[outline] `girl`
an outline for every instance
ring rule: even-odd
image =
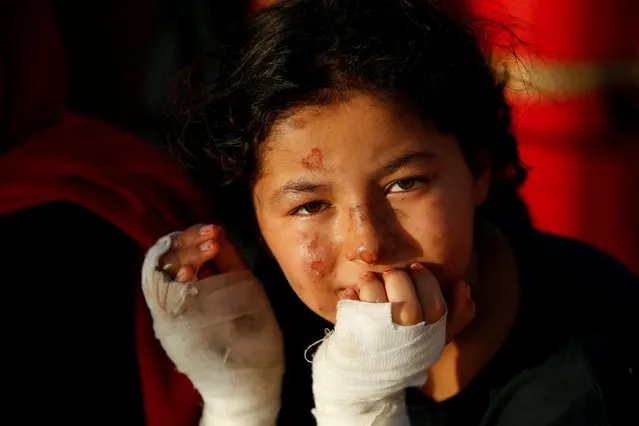
[[[631,402],[636,400],[636,355],[631,349],[638,302],[638,280],[613,260],[580,243],[543,234],[532,228],[516,190],[527,174],[519,159],[502,86],[478,44],[478,33],[429,0],[287,0],[258,13],[230,35],[216,81],[197,91],[190,85],[181,117],[187,122],[178,139],[181,152],[202,181],[224,194],[226,221],[253,239],[260,238],[299,299],[313,312],[336,326],[320,343],[312,358],[314,415],[319,425],[577,425],[632,424]],[[143,286],[158,338],[177,367],[189,377],[204,400],[203,425],[272,425],[276,422],[284,364],[281,331],[262,287],[217,225],[195,227],[161,239],[148,255],[143,270]],[[291,335],[291,316],[280,317],[286,341]],[[212,258],[218,273],[206,268]],[[271,286],[269,274],[260,277]]]

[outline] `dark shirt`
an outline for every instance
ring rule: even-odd
[[[514,328],[506,342],[484,370],[458,395],[442,403],[434,403],[414,391],[409,391],[408,401],[413,426],[455,426],[459,425],[506,426],[602,426],[639,425],[638,353],[635,345],[639,339],[639,279],[615,260],[587,245],[569,239],[533,232],[511,238],[518,264],[521,290],[520,307]]]

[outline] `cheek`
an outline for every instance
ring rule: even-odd
[[[330,241],[316,234],[303,232],[298,230],[290,232],[272,232],[263,236],[289,282],[296,292],[321,291],[325,288],[330,289],[329,279],[333,274],[335,259],[332,252],[332,245]]]
[[[332,244],[316,235],[299,234],[296,238],[290,238],[291,243],[287,252],[276,256],[283,271],[293,290],[303,302],[307,306],[316,313],[329,321],[334,321],[335,309],[338,297],[333,287],[335,263],[335,258],[332,254]]]
[[[320,282],[332,273],[335,263],[334,258],[331,254],[331,250],[332,244],[318,235],[311,235],[301,234],[298,238],[299,256],[300,268],[304,273],[305,281],[312,283]]]
[[[326,320],[334,322],[336,305],[338,300],[338,296],[333,285],[335,278],[336,254],[333,243],[329,237],[324,238],[296,224],[275,219],[268,213],[256,208],[256,213],[262,235],[270,251],[280,267],[292,289],[307,307]]]
[[[474,216],[474,208],[471,201],[466,202],[459,197],[447,197],[444,193],[421,201],[411,209],[411,214],[405,214],[404,227],[419,244],[423,261],[428,264],[440,281],[445,282],[462,278],[469,264],[472,251]]]

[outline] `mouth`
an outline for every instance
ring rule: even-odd
[[[359,277],[347,284],[343,282],[335,288],[335,293],[337,297],[341,298],[346,290],[358,288]],[[383,277],[385,269],[390,268],[387,266],[383,266],[381,267],[373,267],[362,272],[362,274],[366,272],[372,272],[379,279],[382,284],[385,282]],[[449,302],[452,290],[450,285],[444,285],[438,280],[437,280],[444,298],[447,303]],[[410,262],[412,263],[398,266],[389,266],[393,269],[406,271],[406,272],[410,271],[410,265],[416,262]]]
[[[398,270],[409,271],[410,269],[410,265],[404,265],[402,266],[386,266],[374,267],[361,271],[357,278],[353,280],[347,284],[343,282],[338,285],[335,289],[335,293],[339,295],[345,291],[345,290],[358,287],[358,282],[362,274],[369,272],[373,273],[383,284],[384,280],[383,276],[386,269],[390,268]]]

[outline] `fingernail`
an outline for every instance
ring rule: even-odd
[[[212,242],[210,241],[206,241],[199,246],[199,249],[204,252],[210,251],[212,248]]]
[[[468,300],[471,300],[472,298],[472,290],[470,284],[467,282],[465,282],[466,290],[466,296]]]
[[[410,265],[410,270],[415,271],[423,269],[425,267],[420,263],[414,263]]]
[[[199,231],[200,235],[204,236],[207,235],[212,235],[214,230],[214,225],[206,225],[202,227],[201,227]]]
[[[388,273],[393,271],[393,268],[392,268],[388,267],[390,268],[386,268],[382,271],[385,273]]]
[[[374,279],[374,275],[372,272],[368,271],[361,274],[361,279],[366,280],[364,281],[369,281],[373,279]]]
[[[341,298],[344,299],[351,299],[355,297],[356,295],[356,291],[352,288],[346,288],[342,293]]]
[[[186,281],[187,270],[183,267],[181,267],[176,275],[176,280],[181,282]]]

